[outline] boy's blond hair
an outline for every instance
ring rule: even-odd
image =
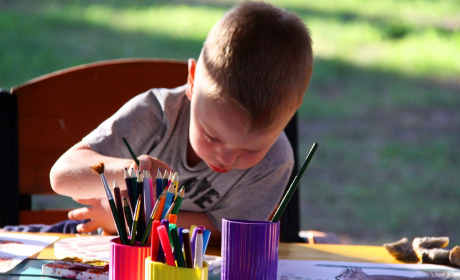
[[[311,40],[308,30],[301,20],[297,15],[275,7],[267,3],[246,1],[231,9],[213,28],[206,39],[198,62],[205,68],[212,83],[210,94],[220,101],[236,106],[246,119],[246,131],[259,131],[270,127],[285,119],[286,113],[291,117],[301,104],[311,76],[313,64]]]

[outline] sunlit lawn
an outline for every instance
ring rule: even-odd
[[[299,14],[311,30],[314,44],[315,68],[311,84],[300,112],[301,159],[314,141],[321,144],[302,182],[302,228],[336,232],[350,237],[353,243],[380,244],[407,236],[448,235],[452,244],[460,242],[460,225],[457,221],[460,205],[457,200],[460,195],[460,150],[457,146],[460,142],[460,1],[398,0],[279,1],[271,3]],[[47,73],[80,64],[102,60],[133,57],[153,57],[183,59],[197,57],[207,33],[233,2],[207,1],[44,1],[31,0],[13,1],[0,0],[0,87],[8,88]]]

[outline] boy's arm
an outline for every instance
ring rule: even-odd
[[[67,196],[86,199],[98,197],[105,195],[100,176],[91,171],[90,167],[104,161],[105,168],[104,172],[111,187],[114,179],[117,181],[121,188],[125,188],[124,179],[124,167],[128,168],[133,164],[133,160],[110,157],[101,155],[94,151],[84,142],[79,142],[62,155],[54,165],[51,170],[50,175],[51,186],[56,193]]]
[[[124,182],[124,167],[133,168],[135,164],[132,159],[126,159],[104,156],[94,151],[85,142],[79,142],[61,156],[51,169],[50,176],[51,185],[54,191],[59,194],[73,197],[77,202],[90,206],[73,210],[69,212],[69,218],[73,220],[93,219],[85,224],[81,224],[76,228],[80,232],[90,232],[101,226],[106,233],[115,233],[116,231],[108,204],[106,194],[100,176],[92,172],[90,167],[102,161],[105,166],[104,171],[111,188],[113,180],[116,180],[124,193],[127,190]],[[151,171],[160,168],[164,170],[169,168],[166,164],[155,158],[143,155],[138,157],[140,164],[140,170],[147,169]]]
[[[100,162],[104,162],[104,172],[111,189],[114,179],[118,182],[121,190],[126,190],[126,186],[124,182],[124,169],[134,167],[139,170],[148,169],[152,174],[156,174],[159,167],[162,170],[170,169],[168,165],[161,161],[150,156],[144,155],[138,157],[140,165],[138,169],[132,159],[126,159],[107,156],[102,155],[94,151],[85,142],[79,142],[61,156],[51,169],[50,176],[51,185],[54,191],[59,194],[72,197],[75,199],[88,199],[105,196],[105,192],[99,175],[95,174],[90,168]]]
[[[209,217],[205,212],[200,212],[180,211],[177,218],[177,226],[183,228],[189,228],[193,225],[201,225],[212,232],[211,233],[209,244],[212,245],[221,245],[221,234]]]

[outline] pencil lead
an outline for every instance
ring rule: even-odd
[[[167,170],[166,169],[163,177],[163,179],[168,179],[169,175],[169,171]]]
[[[157,179],[162,179],[161,171],[159,167],[158,169],[157,175]]]
[[[175,172],[173,176],[171,181],[173,182],[177,182],[178,180],[178,172]]]
[[[141,177],[143,177],[141,172],[139,171],[137,175],[137,182],[143,182],[143,178]]]
[[[132,167],[130,171],[130,177],[136,177],[136,175],[134,167]]]
[[[174,193],[174,189],[175,187],[173,183],[171,183],[168,188],[168,192],[170,193]]]

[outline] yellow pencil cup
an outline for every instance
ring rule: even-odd
[[[208,280],[208,264],[205,262],[203,262],[203,268],[184,268],[171,266],[164,263],[158,262],[152,262],[149,255],[145,260],[145,280],[162,280],[166,279],[171,280],[180,280],[184,279],[189,280]]]

